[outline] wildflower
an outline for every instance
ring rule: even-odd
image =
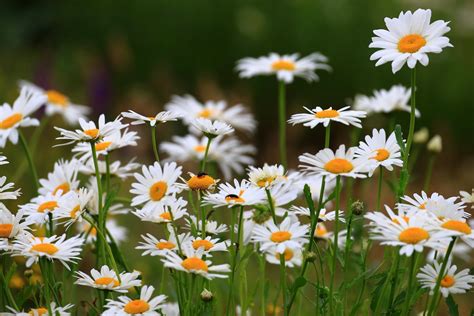
[[[257,187],[262,188],[268,188],[280,182],[285,180],[286,176],[284,166],[275,164],[276,165],[269,165],[265,163],[263,167],[261,168],[250,166],[248,170],[248,176],[250,183]]]
[[[276,247],[272,247],[266,251],[266,255],[265,255],[267,262],[272,264],[279,265],[280,263],[280,257],[283,256],[285,260],[285,266],[292,268],[297,266],[301,266],[303,258],[302,252],[301,248],[285,248],[283,252],[281,253],[276,250]]]
[[[218,136],[223,135],[229,134],[234,132],[234,128],[228,124],[220,121],[212,121],[208,119],[204,118],[198,118],[192,121],[192,125],[201,132],[208,138],[214,138]]]
[[[289,216],[282,221],[278,228],[274,223],[269,221],[264,225],[257,225],[254,229],[252,240],[256,243],[260,243],[260,250],[265,251],[272,247],[276,247],[276,251],[283,254],[286,248],[300,248],[308,241],[307,237],[308,225],[302,225],[297,221],[293,221]]]
[[[162,305],[166,299],[166,295],[160,295],[153,298],[152,297],[154,290],[154,286],[143,286],[140,293],[139,299],[132,299],[126,296],[121,296],[117,298],[117,300],[108,299],[105,307],[106,309],[102,314],[103,316],[122,315],[140,315],[159,316]]]
[[[133,214],[140,218],[143,221],[158,223],[169,223],[174,220],[178,220],[188,214],[186,208],[187,202],[181,196],[177,199],[174,197],[169,197],[171,198],[162,203],[151,206],[146,206],[133,212]]]
[[[62,190],[58,190],[55,194],[51,193],[47,193],[46,195],[40,195],[34,198],[28,203],[24,205],[20,205],[20,210],[24,212],[26,217],[28,221],[33,222],[38,224],[42,224],[46,223],[49,219],[50,215],[53,216],[55,211],[58,207],[58,203],[62,195]]]
[[[459,191],[459,194],[461,198],[462,202],[469,204],[473,204],[471,206],[471,208],[474,208],[474,189],[472,189],[471,193],[469,193],[466,191]]]
[[[206,173],[202,172],[201,172],[196,175],[191,173],[190,174],[190,179],[186,181],[188,188],[192,190],[212,190],[216,185],[218,181],[217,179],[217,181],[212,177]]]
[[[2,176],[1,178],[0,176],[0,200],[14,200],[18,198],[21,194],[20,189],[18,189],[14,191],[7,191],[14,187],[14,183],[9,183],[5,184],[7,179],[6,176]]]
[[[28,312],[18,311],[10,307],[7,308],[12,311],[15,315],[19,315],[23,316],[30,315],[37,316],[48,315],[48,307],[44,306],[40,306],[42,307],[31,308]],[[54,315],[63,316],[70,316],[71,314],[68,310],[74,307],[74,305],[72,304],[67,304],[65,307],[57,306],[56,302],[49,302],[49,307]]]
[[[214,235],[223,233],[228,231],[228,227],[224,224],[220,224],[215,221],[211,220],[206,220],[205,223],[205,228],[206,234]],[[196,217],[194,215],[190,215],[189,218],[185,218],[186,224],[186,229],[191,230],[193,226],[197,231],[202,231],[202,221],[198,221]]]
[[[436,135],[431,138],[431,140],[427,143],[427,147],[428,151],[430,151],[434,153],[440,153],[442,150],[442,139],[440,135]]]
[[[0,204],[0,241],[5,243],[4,247],[8,246],[9,240],[13,240],[15,238],[19,238],[22,236],[26,235],[29,229],[28,226],[29,223],[24,220],[24,213],[21,211],[17,212],[14,216],[5,206]]]
[[[262,202],[266,199],[264,191],[259,188],[251,186],[250,182],[243,180],[240,184],[238,180],[234,179],[234,185],[226,183],[221,184],[218,186],[219,192],[217,193],[209,193],[204,196],[203,201],[203,205],[213,205],[217,207],[224,206],[232,207],[238,205],[253,205],[258,204]]]
[[[142,256],[148,255],[153,256],[161,255],[166,253],[165,250],[178,251],[178,245],[182,245],[189,242],[190,238],[190,234],[188,233],[179,234],[177,239],[173,231],[169,226],[168,229],[171,236],[167,239],[158,239],[151,234],[141,235],[144,242],[140,242],[136,249],[143,250]]]
[[[440,283],[440,291],[444,298],[451,294],[459,294],[468,292],[472,287],[471,283],[474,283],[474,276],[469,274],[469,269],[465,269],[456,273],[457,269],[457,265],[453,265],[449,262],[444,275]],[[437,283],[437,280],[441,271],[441,264],[435,261],[431,264],[428,264],[421,268],[419,273],[416,275],[423,288],[430,288],[430,294],[432,296]]]
[[[335,219],[336,212],[334,211],[329,212],[324,208],[322,208],[319,213],[318,222],[323,222],[336,220]],[[311,216],[309,208],[293,205],[290,209],[295,215],[299,215],[309,217]],[[341,222],[345,222],[344,216],[344,212],[341,210],[339,210],[339,219]]]
[[[203,239],[198,237],[191,237],[185,244],[187,243],[191,245],[193,249],[197,250],[199,249],[203,249],[206,253],[228,251],[228,249],[230,245],[230,241],[228,240],[222,241],[218,238],[214,238],[210,236],[207,236],[207,237]]]
[[[100,289],[113,291],[121,293],[125,293],[131,288],[137,286],[141,286],[141,281],[139,278],[140,274],[137,270],[130,273],[124,272],[120,273],[120,278],[118,278],[116,272],[105,265],[103,265],[100,270],[92,269],[90,272],[90,276],[85,273],[80,271],[76,272],[77,279],[75,283],[76,284],[90,287]]]
[[[361,122],[360,118],[366,117],[366,112],[362,111],[347,110],[351,108],[347,106],[341,108],[337,110],[330,107],[326,109],[319,107],[312,109],[305,107],[304,108],[308,113],[304,113],[296,114],[292,115],[288,123],[293,124],[291,125],[302,124],[308,127],[313,128],[320,124],[326,127],[332,122],[337,122],[341,123],[345,125],[351,125],[360,128],[362,127],[360,123]]]
[[[61,197],[58,201],[58,206],[54,213],[54,217],[59,220],[64,219],[66,220],[66,227],[72,225],[74,222],[82,220],[82,215],[85,211],[86,207],[93,195],[94,194],[85,188],[82,188],[76,191],[70,191]]]
[[[54,196],[58,191],[62,191],[62,194],[66,194],[71,190],[76,190],[79,185],[79,181],[77,180],[77,176],[79,169],[79,164],[77,160],[73,160],[67,161],[61,159],[54,164],[53,172],[48,173],[47,179],[40,179],[39,181],[41,185],[39,192],[41,195],[45,195],[48,193],[52,193]]]
[[[153,116],[145,116],[137,113],[131,110],[127,112],[123,112],[120,114],[124,117],[132,120],[131,124],[133,125],[148,124],[152,127],[156,126],[159,123],[165,123],[171,121],[176,121],[183,116],[180,113],[171,111],[163,111]]]

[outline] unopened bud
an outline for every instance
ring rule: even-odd
[[[362,215],[364,212],[365,208],[364,203],[358,200],[354,202],[353,202],[351,206],[352,213],[356,215]]]
[[[206,302],[208,302],[212,300],[213,298],[213,294],[209,290],[205,289],[201,292],[200,296],[201,294],[201,299]]]
[[[413,142],[416,143],[422,144],[427,142],[429,137],[429,132],[427,128],[425,127],[421,128],[421,129],[414,133],[413,138]]]
[[[437,153],[441,152],[442,150],[442,139],[440,135],[436,135],[428,142],[427,147],[427,149],[432,152]]]
[[[314,252],[311,251],[306,253],[306,260],[309,262],[314,262],[317,258],[317,254]]]

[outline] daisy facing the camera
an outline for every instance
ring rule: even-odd
[[[141,281],[139,278],[140,274],[137,270],[130,273],[122,272],[118,278],[115,271],[105,265],[101,267],[100,271],[93,269],[90,272],[90,276],[87,274],[81,271],[76,272],[77,279],[75,284],[86,286],[103,290],[116,291],[114,292],[125,293],[131,288],[137,286],[137,287],[141,286]]]

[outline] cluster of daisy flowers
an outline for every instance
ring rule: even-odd
[[[441,138],[435,135],[427,144],[431,163],[426,171],[425,188],[420,194],[404,195],[422,143],[428,142],[428,130],[421,129],[415,133],[415,118],[421,114],[415,106],[415,81],[409,88],[399,85],[377,91],[371,96],[356,95],[352,106],[326,106],[304,107],[305,112],[286,116],[284,87],[299,77],[311,82],[319,80],[319,70],[331,71],[327,57],[317,52],[302,58],[297,54],[283,55],[272,53],[267,56],[239,60],[236,69],[242,78],[273,74],[279,82],[279,115],[280,163],[254,166],[255,147],[242,141],[239,136],[255,134],[257,124],[251,113],[241,104],[229,105],[224,101],[200,101],[190,95],[173,96],[160,113],[140,113],[130,110],[109,121],[102,113],[97,122],[88,120],[89,108],[71,102],[67,96],[56,90],[46,90],[25,81],[19,82],[20,94],[12,106],[6,103],[0,107],[0,147],[21,142],[36,190],[26,203],[15,205],[15,212],[0,202],[1,312],[17,315],[69,315],[74,312],[95,315],[162,315],[233,314],[250,315],[257,307],[260,314],[274,314],[281,310],[287,315],[294,314],[294,301],[308,299],[305,285],[312,285],[317,294],[312,313],[333,315],[342,313],[356,315],[369,308],[377,315],[389,313],[408,315],[418,303],[410,296],[428,294],[424,314],[435,315],[441,296],[453,301],[452,295],[470,291],[474,280],[468,269],[458,271],[455,260],[469,261],[474,242],[473,224],[466,205],[474,203],[474,192],[459,191],[459,196],[446,197],[437,193],[427,194],[434,159],[441,150]],[[391,62],[394,73],[406,65],[413,70],[418,63],[427,66],[429,53],[438,53],[451,45],[444,35],[450,30],[445,21],[431,22],[431,10],[403,11],[398,18],[384,19],[388,30],[376,30],[370,47],[380,49],[369,58],[380,64]],[[57,161],[50,172],[40,178],[22,129],[40,124],[35,114],[43,105],[45,116],[60,114],[71,127],[55,127],[58,134],[56,146],[70,146],[71,157]],[[331,145],[330,132],[333,127],[363,129],[363,120],[373,113],[389,114],[398,110],[410,112],[410,130],[404,134],[399,126],[389,129],[378,126],[352,144]],[[325,147],[299,156],[299,168],[289,169],[286,162],[286,125],[296,125],[323,130]],[[160,268],[158,284],[152,284],[152,278],[134,269],[128,257],[132,251],[149,257]],[[152,144],[154,162],[146,164],[135,158],[125,162],[115,159],[123,148],[147,144]],[[364,204],[353,197],[353,185],[377,181],[376,206],[364,213]],[[385,257],[392,256],[387,271],[382,271],[385,261],[373,270],[368,263],[372,242],[384,245]],[[162,124],[179,121],[186,127],[186,135],[160,140]],[[5,177],[0,177],[0,200],[16,200],[22,193]],[[66,302],[68,287],[77,287],[90,291],[90,302]],[[154,230],[135,232],[119,223],[130,215]],[[384,180],[390,184],[397,203],[382,210]],[[134,249],[125,249],[127,236],[142,235]],[[247,270],[254,267],[254,260],[258,261],[258,280],[247,279]],[[379,278],[375,294],[365,293],[372,278]],[[14,261],[23,265],[29,282],[26,286]],[[139,137],[140,125],[150,130],[148,141]],[[271,266],[280,270],[279,282],[272,279]],[[0,157],[0,166],[10,163],[6,154]],[[344,189],[348,204],[340,198]],[[397,275],[401,273],[407,274],[407,282]],[[248,294],[252,286],[255,298]]]

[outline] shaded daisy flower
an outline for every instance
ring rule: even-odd
[[[133,212],[133,214],[140,218],[142,221],[146,221],[156,223],[169,223],[173,221],[173,220],[177,220],[187,215],[187,208],[186,210],[187,201],[180,197],[177,200],[175,197],[171,197],[161,204],[146,206]]]
[[[29,223],[24,220],[24,212],[20,211],[13,215],[3,204],[0,204],[0,242],[4,242],[4,249],[8,247],[9,249],[9,241],[15,238],[19,238],[28,234],[29,227],[28,226]]]
[[[214,138],[218,136],[223,135],[229,134],[234,132],[234,128],[228,124],[220,121],[212,121],[208,119],[204,118],[198,118],[193,120],[191,124],[208,138]]]
[[[257,187],[262,188],[268,188],[280,182],[285,180],[286,174],[284,166],[276,164],[274,165],[268,165],[266,162],[263,167],[259,168],[252,166],[248,167],[248,176],[250,183]]]
[[[460,195],[462,202],[466,203],[467,204],[471,204],[471,208],[474,208],[474,189],[472,189],[470,193],[466,191],[459,191],[459,195]]]
[[[60,189],[64,195],[71,190],[76,190],[79,185],[79,181],[77,180],[77,176],[79,169],[80,164],[77,160],[73,160],[67,161],[60,159],[54,165],[53,172],[49,172],[46,179],[40,179],[39,181],[41,185],[39,192],[41,195],[45,195],[48,193],[56,194]]]
[[[292,115],[288,123],[293,124],[291,125],[302,124],[308,127],[313,128],[320,124],[321,124],[326,128],[332,121],[341,123],[345,125],[351,125],[360,128],[362,127],[360,123],[361,122],[360,118],[366,117],[366,112],[362,111],[347,110],[351,108],[347,106],[336,110],[331,107],[325,109],[318,107],[311,109],[304,107],[309,113],[304,113],[296,114]]]
[[[54,219],[54,211],[59,207],[58,203],[62,195],[62,190],[59,190],[54,194],[50,192],[45,195],[41,195],[36,197],[32,199],[30,203],[25,204],[19,206],[20,210],[24,212],[25,216],[27,217],[27,221],[33,222],[37,224],[43,224],[49,220],[50,213]]]
[[[163,111],[153,116],[145,116],[135,112],[131,110],[127,112],[123,112],[120,114],[124,117],[132,120],[131,124],[134,125],[147,124],[151,126],[155,126],[159,123],[165,123],[171,121],[176,121],[183,116],[179,113],[174,111]]]
[[[20,189],[18,189],[14,191],[7,191],[14,187],[14,183],[9,183],[5,184],[7,179],[6,176],[2,176],[1,178],[0,176],[0,200],[14,200],[18,198],[21,194]]]
[[[125,293],[131,288],[137,286],[141,286],[140,274],[137,270],[130,273],[124,272],[120,273],[118,278],[116,272],[105,265],[103,265],[100,270],[92,269],[90,272],[90,276],[87,274],[81,271],[76,272],[77,279],[75,282],[75,284],[91,287],[104,290],[108,290],[117,292],[121,293]]]
[[[308,225],[303,225],[289,217],[287,217],[277,226],[271,221],[266,222],[264,225],[256,225],[253,231],[252,242],[260,244],[260,250],[265,251],[273,247],[276,247],[276,251],[283,254],[286,248],[292,248],[290,249],[300,248],[308,242],[307,235],[308,229],[309,231]]]
[[[276,247],[272,247],[266,251],[265,255],[266,261],[272,264],[280,265],[280,257],[284,255],[285,262],[285,266],[291,268],[301,266],[303,260],[303,256],[301,248],[287,248],[281,253],[276,251]]]
[[[143,286],[141,290],[140,295],[138,299],[132,299],[126,296],[121,296],[117,298],[117,300],[108,299],[105,306],[105,310],[102,314],[103,316],[124,315],[134,315],[153,316],[157,316],[161,315],[160,311],[162,307],[162,305],[166,299],[166,295],[160,295],[152,298],[154,290],[154,286]]]
[[[337,212],[333,211],[328,212],[325,208],[321,208],[318,219],[319,222],[333,221],[335,218],[336,213]],[[297,215],[303,216],[310,217],[311,215],[309,208],[305,207],[297,206],[293,205],[290,209],[290,211]],[[344,212],[341,210],[339,210],[339,219],[341,222],[345,222],[344,216]]]
[[[48,315],[48,307],[46,306],[42,306],[40,307],[32,308],[27,311],[29,312],[19,311],[18,311],[10,307],[7,308],[13,312],[13,314],[11,315],[20,316],[39,316]],[[72,313],[67,311],[75,306],[72,304],[67,304],[65,307],[57,306],[56,302],[50,302],[49,307],[54,315],[63,316],[70,316],[71,314]],[[10,315],[7,312],[6,315]]]
[[[188,240],[186,242],[184,245],[185,248],[187,244],[191,245],[194,250],[203,249],[206,253],[228,251],[229,245],[230,247],[231,242],[228,240],[220,241],[222,240],[218,238],[214,238],[210,236],[207,236],[207,237],[203,239],[198,237],[192,237]]]

